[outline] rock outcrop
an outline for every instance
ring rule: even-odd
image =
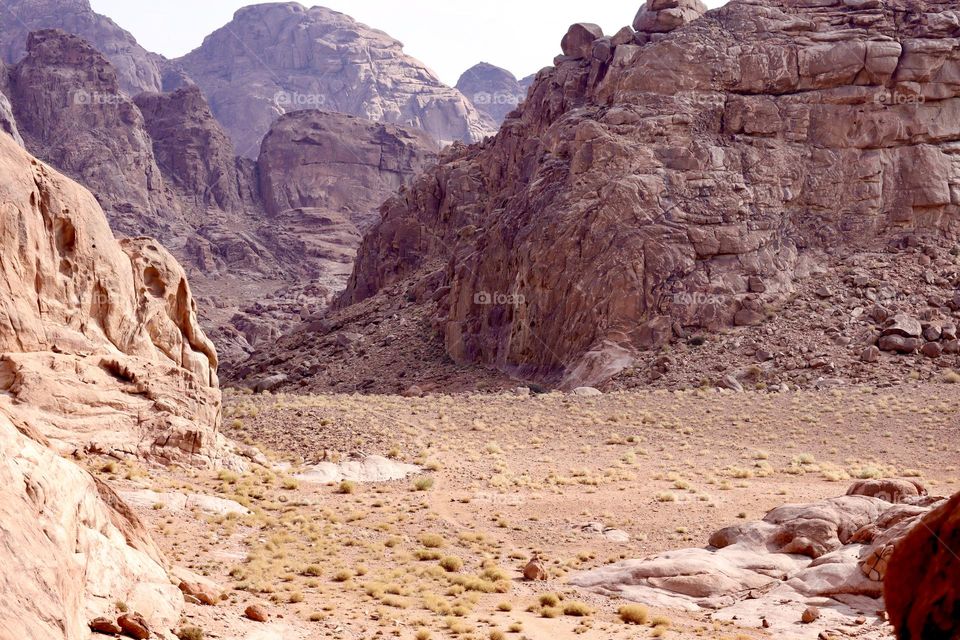
[[[7,0],[0,16],[0,59],[12,65],[24,57],[28,36],[31,32],[48,29],[58,29],[82,37],[108,58],[116,70],[119,84],[126,93],[131,96],[144,91],[161,91],[165,61],[162,57],[147,51],[138,44],[131,34],[121,28],[108,18],[93,11],[88,0]]]
[[[182,268],[157,242],[143,238],[116,241],[95,199],[87,192],[29,156],[7,136],[0,136],[2,172],[0,200],[4,209],[2,235],[4,262],[1,272],[4,303],[0,318],[0,350],[3,354],[0,379],[6,392],[0,407],[15,413],[30,411],[30,423],[65,452],[83,449],[164,460],[205,456],[211,464],[223,458],[223,441],[217,434],[221,414],[216,351],[197,323],[197,309]]]
[[[498,129],[506,117],[526,98],[527,88],[521,86],[514,75],[505,69],[482,62],[464,72],[459,79],[456,88],[472,102],[479,112],[488,117]]]
[[[885,599],[890,619],[900,640],[919,640],[929,638],[960,638],[960,493],[949,501],[927,515],[897,544],[890,558],[885,580]]]
[[[378,209],[386,194],[395,192],[437,159],[438,146],[423,130],[373,122],[359,117],[330,112],[309,110],[290,113],[280,118],[271,128],[262,145],[258,160],[259,185],[268,216],[279,216],[292,209],[309,208],[340,212],[361,230],[367,230],[379,221]]]
[[[173,182],[193,207],[201,211],[212,207],[227,212],[240,213],[256,199],[244,170],[235,154],[232,143],[214,118],[199,88],[194,85],[189,85],[170,93],[143,93],[135,97],[135,103],[143,116],[145,128],[151,139],[155,158],[165,177]]]
[[[403,53],[402,44],[384,33],[356,22],[350,17],[322,7],[305,8],[297,2],[253,5],[237,11],[230,23],[208,36],[201,47],[175,62],[202,88],[215,114],[228,130],[241,156],[255,158],[262,138],[278,115],[306,109],[321,109],[360,116],[371,120],[422,128],[438,141],[478,141],[493,131],[463,94],[442,84],[428,67]]]
[[[93,453],[167,463],[244,466],[218,431],[221,409],[216,352],[197,323],[197,310],[182,268],[158,243],[147,238],[116,241],[93,195],[32,157],[8,135],[0,134],[0,385],[0,520],[0,560],[5,568],[0,583],[0,636],[6,638],[79,640],[89,636],[88,622],[114,611],[114,602],[122,601],[143,616],[155,630],[166,632],[178,622],[184,599],[168,577],[163,558],[136,516],[112,490],[63,456]]]
[[[955,161],[960,129],[948,114],[960,107],[960,86],[951,75],[960,54],[955,16],[951,7],[935,1],[816,2],[797,0],[734,2],[700,16],[700,3],[651,1],[637,19],[642,32],[603,37],[590,24],[572,27],[555,67],[541,71],[524,104],[491,142],[451,149],[435,167],[384,206],[384,220],[365,239],[341,307],[364,300],[391,286],[433,280],[439,303],[434,318],[451,358],[571,386],[594,385],[630,366],[638,353],[699,332],[764,323],[771,307],[786,300],[806,275],[828,271],[833,256],[915,244],[923,238],[956,238],[960,185]],[[446,265],[442,279],[432,276],[438,264]]]
[[[779,638],[809,637],[812,628],[822,631],[853,622],[865,614],[874,615],[881,609],[885,576],[891,585],[888,561],[894,549],[913,537],[920,521],[936,516],[930,509],[944,503],[942,499],[928,497],[924,489],[909,481],[890,480],[855,484],[845,496],[805,505],[786,505],[770,511],[762,521],[729,527],[711,535],[708,548],[679,550],[640,560],[630,560],[576,575],[570,582],[599,592],[671,608],[710,611],[714,620],[737,620],[739,624],[767,628]],[[802,620],[810,627],[798,632],[796,624]],[[883,620],[876,620],[868,627],[879,626]],[[807,609],[816,603],[816,613]]]

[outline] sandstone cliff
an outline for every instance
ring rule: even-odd
[[[176,62],[203,90],[215,114],[228,130],[241,156],[256,157],[260,142],[274,120],[283,113],[308,109],[322,109],[360,116],[375,121],[423,128],[437,141],[475,141],[492,132],[486,122],[461,93],[442,84],[428,67],[403,53],[402,44],[381,31],[359,24],[348,16],[320,7],[307,8],[292,2],[250,6],[237,11],[232,21],[206,38],[202,46]]]
[[[450,150],[437,166],[384,206],[384,221],[365,238],[342,306],[360,301],[406,279],[436,282],[439,305],[434,315],[452,359],[558,382],[601,381],[632,365],[636,354],[692,333],[763,322],[771,305],[786,300],[804,276],[830,267],[829,254],[885,249],[895,243],[955,238],[960,188],[957,153],[960,131],[950,114],[960,106],[960,88],[953,73],[960,55],[960,31],[952,7],[935,1],[809,2],[802,0],[733,3],[705,14],[699,1],[650,2],[638,14],[635,26],[605,37],[595,25],[575,25],[566,36],[555,67],[541,71],[524,105],[491,142]],[[872,329],[865,317],[854,314],[851,329]],[[441,281],[432,276],[438,265],[446,265]],[[939,323],[953,311],[942,305]]]
[[[0,597],[5,613],[0,624],[0,637],[32,638],[88,638],[87,622],[122,600],[143,614],[157,630],[167,630],[177,623],[184,599],[167,575],[163,559],[136,517],[111,491],[58,453],[81,457],[87,452],[165,463],[243,466],[218,431],[221,413],[217,353],[197,323],[197,310],[182,269],[155,241],[144,238],[117,242],[93,195],[30,156],[7,134],[0,134],[0,300],[0,473],[2,522],[0,561],[4,566]]]
[[[527,87],[521,86],[514,75],[507,70],[482,62],[465,71],[459,79],[456,88],[472,102],[479,112],[488,117],[494,124],[497,129],[506,118],[526,97]]]
[[[28,36],[32,31],[55,28],[77,35],[92,43],[102,53],[109,58],[117,73],[120,86],[130,95],[145,91],[159,91],[162,87],[162,78],[165,62],[163,58],[142,48],[131,35],[108,18],[93,11],[88,0],[8,0],[0,17],[0,60],[13,64],[23,57]]]

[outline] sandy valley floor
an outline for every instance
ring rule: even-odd
[[[121,489],[195,492],[233,500],[251,509],[250,515],[210,515],[196,509],[173,512],[161,502],[140,511],[171,561],[215,579],[229,595],[217,608],[188,605],[184,624],[202,629],[207,638],[359,638],[473,638],[546,640],[666,637],[769,638],[763,630],[712,622],[708,615],[652,610],[646,625],[626,625],[616,614],[622,603],[565,585],[571,573],[613,561],[685,546],[703,546],[712,531],[743,519],[757,519],[774,506],[843,494],[852,477],[904,476],[921,478],[934,494],[960,491],[960,395],[954,385],[933,384],[880,390],[861,388],[808,393],[626,392],[585,399],[557,393],[527,397],[510,394],[425,397],[226,395],[225,433],[266,451],[276,468],[248,473],[150,469],[92,459],[89,463]],[[422,474],[390,483],[318,485],[294,478],[306,465],[374,453],[423,466]],[[551,568],[549,582],[522,582],[520,570],[537,553]],[[615,542],[582,527],[593,521],[628,533],[629,542]],[[244,607],[264,602],[273,619],[267,625],[245,620]]]

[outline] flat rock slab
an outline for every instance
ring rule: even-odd
[[[227,515],[231,514],[246,515],[251,513],[249,509],[232,500],[199,494],[187,494],[176,492],[167,492],[161,493],[150,490],[122,491],[120,496],[132,506],[150,509],[157,505],[163,505],[164,509],[174,512],[178,512],[195,508],[210,515]]]
[[[338,483],[345,480],[356,482],[384,482],[404,479],[423,470],[419,466],[402,463],[380,456],[369,456],[361,460],[351,460],[338,464],[330,462],[323,462],[308,468],[305,472],[296,476],[298,480],[311,483],[322,484]]]

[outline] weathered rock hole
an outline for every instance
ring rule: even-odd
[[[165,285],[160,273],[156,268],[151,266],[144,270],[144,283],[152,295],[157,298],[162,298],[165,291]]]

